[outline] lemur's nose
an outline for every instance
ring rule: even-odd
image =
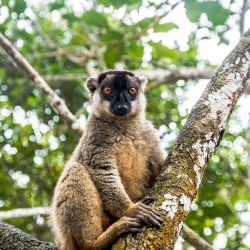
[[[116,108],[116,111],[118,115],[125,115],[128,111],[128,105],[124,104],[118,104]]]

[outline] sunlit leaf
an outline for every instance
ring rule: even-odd
[[[197,2],[197,0],[186,0],[185,3],[186,12],[188,19],[192,22],[198,22],[201,14],[202,13],[202,9],[201,4],[200,2]]]
[[[133,42],[129,45],[128,50],[128,56],[131,58],[141,58],[143,56],[144,52],[144,47],[142,45],[138,45],[138,43],[137,42]]]
[[[178,27],[176,24],[172,23],[163,23],[165,24],[160,24],[155,27],[154,31],[157,32],[167,32],[175,28],[179,28]]]
[[[116,31],[110,31],[104,35],[101,39],[103,42],[107,42],[112,41],[121,40],[124,36],[124,34],[120,32]]]
[[[153,54],[155,58],[160,58],[165,57],[175,60],[179,57],[178,56],[177,52],[173,49],[171,49],[160,43],[149,42],[149,44],[153,49]]]
[[[16,0],[14,5],[13,7],[13,11],[14,11],[18,14],[23,13],[26,8],[26,2],[23,0]]]
[[[209,20],[215,25],[220,25],[224,24],[230,13],[230,11],[224,8],[223,7],[218,1],[208,1],[203,3],[202,4],[202,11],[206,13]]]
[[[109,68],[112,68],[116,62],[118,62],[121,58],[124,52],[124,48],[123,45],[112,45],[114,46],[109,46],[106,50],[104,54],[104,58],[106,63]]]
[[[108,23],[107,20],[103,14],[99,13],[94,10],[90,10],[90,11],[85,12],[82,17],[82,20],[87,24],[93,26],[103,27],[107,28],[108,27]]]

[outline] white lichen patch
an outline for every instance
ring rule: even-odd
[[[209,140],[208,142],[202,143],[201,140],[199,140],[191,147],[195,149],[198,157],[198,162],[196,164],[200,166],[198,167],[204,167],[204,166],[206,162],[207,157],[212,154],[216,145],[216,143],[215,139],[213,140]]]
[[[240,59],[242,58],[238,57],[235,62],[237,64],[241,63],[240,62]]]
[[[208,140],[210,140],[212,137],[214,133],[213,132],[209,132],[209,133],[205,135],[205,139]]]
[[[162,204],[160,208],[166,211],[168,216],[172,219],[173,219],[176,211],[177,211],[178,207],[178,205],[177,196],[176,196],[169,194],[165,194],[164,197],[166,199]]]
[[[201,182],[201,178],[200,169],[195,163],[194,168],[194,170],[196,174],[197,182],[197,190]]]
[[[178,236],[180,234],[183,226],[183,221],[181,222],[180,223],[178,227]]]
[[[180,204],[184,205],[183,206],[184,211],[189,212],[191,204],[191,199],[185,195],[183,194],[180,199]]]
[[[225,82],[225,83],[226,84],[216,91],[213,92],[208,95],[208,100],[204,102],[210,109],[210,111],[205,119],[207,120],[208,119],[216,122],[220,121],[219,127],[224,129],[225,123],[230,112],[233,100],[233,97],[235,93],[239,88],[241,86],[243,77],[245,77],[248,71],[249,67],[249,62],[243,62],[244,57],[242,59],[243,64],[241,68],[238,72],[233,72],[227,75],[225,75],[225,79],[221,80]],[[239,58],[237,58],[236,61],[239,61]],[[228,66],[232,67],[232,64]]]
[[[250,62],[250,55],[248,51],[247,52],[246,50],[245,55],[248,61],[249,60]]]
[[[183,194],[180,199],[176,196],[169,194],[165,194],[164,197],[166,199],[162,204],[160,207],[162,209],[166,211],[168,216],[172,219],[173,219],[175,214],[178,209],[179,204],[183,205],[183,207],[184,211],[188,212],[190,209],[191,203],[191,199],[185,195]]]

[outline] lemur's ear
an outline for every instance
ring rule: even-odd
[[[97,89],[98,85],[98,76],[96,75],[92,75],[94,76],[91,76],[87,79],[86,84],[86,89],[90,92],[92,93]]]
[[[145,76],[141,75],[140,75],[136,77],[138,78],[142,91],[143,90],[144,91],[148,82],[148,80]]]

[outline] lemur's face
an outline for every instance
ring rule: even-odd
[[[106,115],[117,116],[121,117],[135,115],[145,110],[145,103],[144,90],[146,82],[146,78],[142,77],[137,77],[130,72],[122,71],[110,71],[101,74],[97,77],[90,77],[87,81],[87,87],[91,94],[92,107],[94,113],[100,116]]]

